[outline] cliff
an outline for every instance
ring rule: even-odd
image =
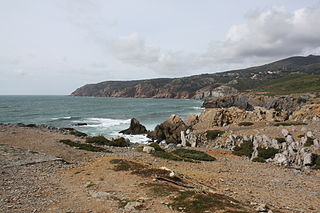
[[[198,75],[180,78],[164,78],[143,80],[125,81],[107,81],[95,84],[90,84],[83,86],[72,92],[71,96],[119,97],[154,98],[180,98],[209,99],[233,95],[239,92],[250,91],[254,91],[267,92],[273,94],[286,94],[302,92],[320,92],[320,56],[315,56],[311,55],[306,57],[292,57],[264,65],[250,68],[219,73]]]

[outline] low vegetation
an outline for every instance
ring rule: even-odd
[[[309,137],[307,137],[307,141],[305,142],[304,147],[309,147],[313,145],[314,145],[313,139]]]
[[[119,147],[126,147],[130,146],[130,143],[123,138],[124,137],[118,138],[111,140],[108,139],[103,136],[94,136],[86,139],[86,143],[92,143],[98,145],[112,146]]]
[[[270,158],[274,158],[277,153],[279,153],[279,149],[271,148],[273,147],[265,148],[259,147],[257,148],[258,152],[258,158],[261,158],[265,160]]]
[[[154,148],[156,152],[166,152],[159,146],[160,145],[156,143],[152,143],[147,146],[149,146]]]
[[[298,122],[278,122],[280,123],[275,123],[274,126],[295,126],[304,125],[308,125],[306,123]]]
[[[237,125],[239,126],[251,126],[255,124],[251,122],[250,122],[242,122]]]
[[[316,169],[320,169],[320,155],[315,155],[315,163],[313,167],[311,168]]]
[[[235,147],[232,153],[239,156],[244,156],[251,157],[252,154],[254,150],[253,149],[253,142],[251,141],[244,141],[243,143],[238,146]]]
[[[277,142],[280,143],[286,142],[286,139],[284,138],[276,138]]]
[[[94,146],[90,144],[83,144],[72,141],[68,139],[66,140],[60,140],[60,142],[67,145],[78,149],[83,150],[94,152],[111,152],[101,147]]]
[[[207,193],[203,193],[192,191],[182,191],[177,194],[172,200],[172,201],[169,205],[172,209],[180,212],[193,213],[215,212],[216,211],[227,210],[224,212],[247,212],[245,208],[237,201],[231,198],[224,195],[219,194]]]
[[[172,153],[179,156],[179,157],[186,158],[194,160],[205,161],[212,161],[216,160],[215,158],[203,152],[194,150],[184,149],[178,149],[172,152]]]
[[[171,153],[167,152],[163,152],[159,151],[161,152],[157,151],[159,152],[156,151],[156,152],[152,154],[152,155],[156,157],[165,159],[169,160],[178,161],[189,161],[189,162],[192,160],[184,159]]]
[[[79,131],[72,128],[64,128],[68,130],[69,130],[69,134],[73,135],[77,137],[86,137],[87,135],[88,134]]]
[[[206,134],[207,140],[214,140],[218,137],[224,134],[224,131],[218,130],[207,130]]]
[[[257,157],[251,160],[254,162],[259,162],[263,163],[266,162],[264,158],[260,157]]]
[[[132,161],[121,159],[114,159],[109,162],[116,165],[114,168],[115,171],[133,171],[141,169],[143,169],[146,167],[143,165]]]

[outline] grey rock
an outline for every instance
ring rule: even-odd
[[[128,202],[124,208],[125,211],[132,211],[139,207],[143,206],[144,205],[140,202],[135,201],[133,202]]]
[[[143,148],[143,152],[145,152],[149,154],[154,153],[155,152],[155,148],[150,146],[144,146]]]
[[[313,138],[314,136],[314,134],[310,131],[309,130],[306,134],[307,137]]]
[[[281,132],[284,137],[286,137],[290,134],[288,130],[286,129],[282,129]]]

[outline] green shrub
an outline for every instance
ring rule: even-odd
[[[265,159],[274,158],[275,154],[276,154],[280,151],[277,149],[273,148],[269,147],[271,148],[265,148],[259,147],[257,148],[258,152],[258,157]]]
[[[242,122],[237,125],[239,126],[251,126],[255,124],[251,122],[250,122]]]
[[[110,152],[103,148],[94,146],[90,144],[83,144],[74,142],[68,139],[66,140],[60,140],[60,142],[69,146],[83,150],[94,152]]]
[[[86,139],[86,143],[91,143],[99,145],[109,145],[107,144],[111,141],[107,139],[103,136],[92,136],[94,137],[90,137]]]
[[[152,154],[153,156],[169,160],[179,161],[183,161],[184,159],[171,153],[165,152],[158,152],[160,151],[156,152]]]
[[[156,152],[166,152],[159,146],[160,145],[156,143],[152,143],[147,146],[150,146],[154,148]]]
[[[244,141],[240,146],[236,146],[233,151],[232,153],[239,156],[244,156],[251,157],[252,154],[254,150],[253,149],[253,142],[251,141]]]
[[[277,138],[275,139],[279,142],[277,143],[281,143],[286,142],[285,138]]]
[[[130,143],[126,141],[126,139],[122,137],[116,139],[112,139],[114,140],[108,142],[108,146],[122,147],[126,147],[130,146]]]
[[[130,142],[129,144],[123,137],[111,140],[108,139],[103,136],[93,136],[95,137],[90,137],[86,139],[86,143],[92,143],[98,145],[114,146],[117,147],[126,147],[130,146]]]
[[[308,137],[307,136],[307,141],[305,142],[304,147],[309,147],[313,145],[314,143],[312,138]]]
[[[257,157],[252,160],[254,162],[259,162],[264,163],[265,161],[265,159],[261,157]]]
[[[86,137],[87,135],[87,134],[74,129],[73,129],[69,131],[69,134],[73,135],[77,137]]]
[[[218,137],[224,134],[224,131],[218,130],[207,130],[206,134],[207,140],[214,140]]]
[[[313,167],[311,168],[316,169],[320,169],[320,155],[315,155],[315,163]]]
[[[215,158],[203,152],[194,150],[184,149],[178,149],[172,152],[172,153],[179,156],[183,158],[187,158],[195,160],[204,161],[212,161],[216,160]]]

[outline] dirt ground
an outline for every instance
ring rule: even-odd
[[[257,212],[256,208],[263,203],[273,212],[320,212],[320,173],[312,170],[301,171],[263,163],[253,162],[241,157],[234,156],[230,152],[222,150],[202,150],[215,157],[217,161],[196,163],[171,161],[154,157],[148,154],[136,151],[132,148],[106,148],[113,153],[98,153],[79,150],[60,143],[60,139],[82,140],[72,136],[60,134],[35,128],[5,126],[0,125],[0,186],[0,212],[167,212]],[[162,174],[160,167],[165,167],[173,171],[180,181],[173,180],[166,174]]]

